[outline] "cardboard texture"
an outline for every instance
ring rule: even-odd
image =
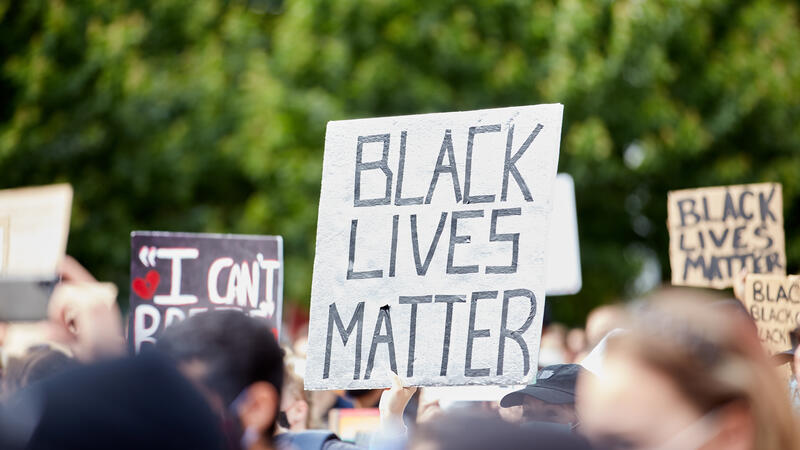
[[[720,289],[732,286],[734,278],[743,267],[750,273],[784,275],[786,264],[783,223],[783,209],[781,185],[774,183],[755,184],[713,187],[674,191],[668,193],[668,225],[670,236],[670,261],[673,285],[708,287]]]
[[[559,173],[556,178],[553,193],[553,209],[550,220],[549,233],[547,240],[547,268],[546,291],[548,297],[555,296],[576,294],[581,290],[582,280],[577,215],[574,184],[572,177],[565,173]]]
[[[167,326],[198,313],[211,310],[234,309],[243,311],[252,316],[271,320],[277,338],[281,321],[282,303],[283,261],[282,240],[281,236],[258,236],[136,231],[131,234],[131,262],[130,321],[128,329],[128,341],[132,351],[138,352],[143,345],[153,344]]]
[[[388,370],[396,371],[410,386],[526,384],[535,377],[545,296],[546,242],[558,156],[563,106],[555,104],[459,112],[329,122],[327,128],[310,310],[309,350],[305,382],[306,389],[344,389],[381,388],[391,386]]]
[[[772,354],[778,353],[792,348],[789,333],[800,325],[800,276],[747,275],[745,286],[745,305],[748,311],[755,321],[760,339],[765,348]]]
[[[47,186],[0,190],[0,276],[30,278],[51,277],[57,273],[59,265],[65,254],[69,229],[73,191],[67,183]]]

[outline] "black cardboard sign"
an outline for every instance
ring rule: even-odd
[[[144,344],[153,344],[167,326],[195,314],[209,310],[238,309],[250,315],[271,320],[277,337],[281,321],[283,268],[282,241],[281,236],[261,236],[134,231],[131,235],[131,272],[130,313],[128,340],[132,350],[138,352]]]

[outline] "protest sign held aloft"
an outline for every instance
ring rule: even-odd
[[[762,275],[750,274],[746,277],[745,288],[745,305],[756,323],[761,341],[765,347],[772,353],[778,353],[793,348],[788,334],[800,325],[800,277],[796,276]]]
[[[131,234],[131,277],[129,343],[137,353],[143,344],[153,344],[164,329],[171,324],[197,313],[211,310],[236,309],[255,317],[270,319],[276,327],[280,326],[282,306],[283,258],[281,236],[258,236],[137,231]]]
[[[0,190],[0,276],[21,277],[55,277],[66,249],[73,193],[72,187],[68,184]]]
[[[310,311],[309,351],[305,383],[306,389],[374,388],[390,386],[389,368],[416,385],[525,384],[535,376],[545,295],[546,238],[558,157],[563,105],[555,104],[472,111],[329,122],[327,129]]]
[[[751,273],[785,274],[786,261],[784,242],[782,194],[780,183],[763,183],[758,184],[726,186],[670,191],[668,195],[668,224],[670,236],[670,262],[672,273],[672,284],[679,285],[717,288],[721,289],[732,286],[733,278],[744,267]]]

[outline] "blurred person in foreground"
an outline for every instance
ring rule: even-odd
[[[219,421],[197,389],[164,358],[151,351],[150,355],[107,360],[63,371],[31,384],[17,392],[0,406],[0,446],[3,450],[26,449],[56,449],[67,450],[106,449],[124,450],[189,448],[199,450],[216,450],[224,448]]]
[[[62,283],[58,284],[50,300],[47,320],[29,323],[0,323],[0,337],[5,365],[4,392],[8,396],[0,406],[0,448],[4,450],[23,449],[162,449],[185,448],[214,450],[224,448],[218,420],[203,397],[171,363],[157,354],[125,357],[120,316],[115,300],[116,288],[107,283],[98,283],[74,260],[66,258],[72,264],[62,268]]]
[[[344,443],[328,430],[310,430],[295,432],[280,430],[278,425],[284,380],[283,350],[279,347],[268,322],[260,318],[253,318],[235,310],[200,313],[168,328],[156,343],[156,349],[172,358],[180,369],[203,393],[214,410],[223,420],[229,449],[260,450],[353,449],[352,445]]]
[[[218,419],[198,390],[165,358],[156,353],[132,357],[115,357],[119,349],[119,322],[99,305],[78,302],[61,309],[67,318],[75,313],[75,320],[67,319],[65,333],[74,335],[68,348],[82,363],[43,347],[29,348],[20,361],[20,373],[6,380],[10,383],[16,379],[15,392],[0,405],[0,447],[4,450],[23,449],[161,449],[184,448],[216,450],[224,447]],[[57,320],[47,326],[57,330]],[[87,364],[87,356],[96,360]]]
[[[213,409],[223,420],[229,448],[239,448],[253,450],[274,448],[272,439],[278,417],[284,372],[282,353],[268,323],[262,319],[252,318],[238,311],[231,310],[201,313],[168,327],[156,343],[155,348],[172,359],[180,370],[204,395]]]
[[[47,306],[46,316],[37,321],[23,322],[0,322],[0,360],[6,379],[3,383],[2,395],[7,396],[32,381],[43,379],[79,362],[85,363],[107,358],[114,358],[124,355],[125,345],[121,323],[121,316],[116,302],[117,288],[111,283],[99,283],[83,266],[67,254],[60,264],[58,274],[62,280],[55,287]]]
[[[284,431],[292,431],[297,432],[309,429],[309,414],[310,406],[309,397],[303,388],[303,379],[298,376],[294,371],[293,367],[288,362],[285,368],[284,377],[283,390],[281,394],[281,403],[279,416],[278,420],[279,430]]]
[[[63,351],[46,345],[29,348],[24,356],[10,358],[3,367],[2,377],[0,377],[0,400],[7,398],[19,390],[24,388],[31,384],[45,379],[52,375],[76,367],[80,364]]]
[[[0,397],[8,398],[18,390],[35,381],[43,380],[64,370],[85,363],[123,356],[125,347],[120,314],[116,302],[117,289],[113,284],[90,281],[60,282],[55,288],[48,304],[48,316],[44,321],[0,323],[0,359],[2,363],[3,375],[0,384]]]
[[[602,372],[596,378],[582,377],[578,381],[577,408],[582,420],[582,429],[599,448],[652,449],[687,449],[778,450],[799,448],[794,419],[784,390],[761,347],[757,335],[740,314],[689,298],[640,304],[633,308],[628,331],[608,339]]]
[[[537,372],[536,382],[520,390],[505,395],[500,401],[501,415],[508,420],[521,424],[538,423],[543,423],[563,424],[567,430],[578,424],[578,417],[575,410],[575,390],[578,376],[590,377],[594,376],[577,364],[557,364],[542,368]]]

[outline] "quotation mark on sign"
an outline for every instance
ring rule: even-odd
[[[156,247],[143,246],[139,252],[139,258],[142,263],[145,267],[154,267],[156,264],[156,255],[157,251]]]

